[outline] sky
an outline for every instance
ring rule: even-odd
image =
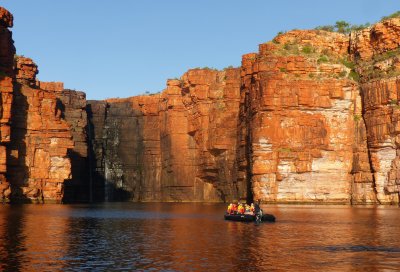
[[[156,0],[0,0],[0,4],[14,14],[13,38],[17,49],[17,54],[32,58],[39,66],[39,79],[43,81],[61,81],[65,83],[65,87],[86,92],[88,99],[103,99],[113,97],[126,97],[162,91],[165,87],[167,79],[179,77],[190,68],[207,67],[222,69],[228,66],[240,66],[242,54],[258,52],[258,44],[272,40],[278,32],[294,29],[309,29],[321,25],[331,25],[340,19],[355,24],[372,23],[400,9],[400,0],[278,0]]]

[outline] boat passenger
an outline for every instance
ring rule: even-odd
[[[232,213],[232,214],[236,214],[237,212],[237,206],[234,202],[232,205],[232,211],[231,209]]]
[[[252,210],[251,212],[251,208],[247,203],[245,206],[245,214],[249,215],[253,215]]]
[[[231,214],[232,210],[232,204],[231,202],[228,206],[227,211],[228,214]]]
[[[260,200],[258,200],[256,204],[254,206],[254,210],[255,214],[260,214],[262,217],[262,209],[260,207]]]
[[[245,208],[243,204],[239,204],[238,211],[240,214],[244,214],[245,212]]]
[[[254,213],[254,208],[255,210],[254,206],[254,203],[251,203],[250,210],[253,215]]]

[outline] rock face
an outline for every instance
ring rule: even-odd
[[[108,105],[108,103],[104,101],[93,101],[89,100],[87,103],[87,118],[88,124],[87,128],[88,144],[88,151],[90,178],[92,181],[92,198],[97,201],[105,201],[105,191],[107,187],[105,180],[105,163],[104,146],[107,138],[103,137],[105,129],[106,114]]]
[[[132,200],[130,201],[231,201],[243,198],[285,203],[399,203],[400,184],[400,18],[394,18],[380,22],[373,26],[347,35],[319,30],[295,30],[279,35],[272,41],[259,45],[259,52],[243,55],[241,67],[219,71],[211,69],[191,69],[179,79],[168,80],[166,89],[159,94],[101,101],[87,101],[84,93],[65,89],[61,82],[43,82],[36,80],[37,66],[30,58],[14,57],[15,50],[9,29],[13,24],[13,16],[7,11],[0,7],[0,200],[39,202]]]
[[[89,175],[88,153],[87,136],[87,123],[86,100],[86,94],[78,91],[64,89],[60,92],[55,92],[62,111],[61,118],[66,121],[70,128],[74,145],[73,149],[68,149],[68,157],[71,161],[71,179],[65,182],[65,192],[64,197],[65,201],[80,202],[85,201],[91,201],[91,187]]]
[[[237,181],[236,153],[238,109],[239,111],[240,77],[238,68],[219,72],[209,69],[195,69],[189,71],[179,80],[169,80],[165,91],[160,94],[122,99],[111,99],[104,102],[90,101],[91,117],[94,128],[92,138],[94,153],[96,160],[96,176],[105,182],[105,199],[129,199],[137,201],[221,201],[246,196],[247,191],[246,184]]]
[[[243,57],[242,68],[242,91],[244,92],[243,117],[247,117],[245,124],[249,148],[246,159],[250,165],[249,172],[255,198],[271,202],[349,202],[352,198],[372,201],[369,190],[359,190],[352,192],[354,178],[352,174],[356,128],[355,116],[361,112],[361,100],[357,83],[347,78],[348,68],[336,62],[339,57],[346,57],[346,36],[322,31],[295,31],[276,37],[275,42],[260,45],[260,54],[248,54]],[[372,191],[372,181],[363,176],[358,182],[367,182]],[[324,61],[320,60],[324,55]]]
[[[14,71],[13,69],[15,49],[13,44],[12,35],[8,28],[13,26],[13,16],[8,11],[1,7],[0,8],[0,199],[3,200],[8,198],[11,192],[9,183],[6,177],[7,171],[7,164],[6,160],[7,154],[7,144],[11,141],[10,132],[10,128],[11,108],[13,97],[13,85]]]
[[[400,174],[399,142],[400,132],[399,127],[400,123],[400,108],[399,104],[400,86],[400,53],[399,49],[400,43],[400,18],[393,18],[388,20],[381,22],[367,29],[352,34],[350,46],[351,51],[357,64],[357,69],[361,78],[361,91],[363,95],[364,115],[367,131],[367,142],[370,155],[371,165],[374,175],[374,188],[378,203],[390,203],[399,202]]]
[[[87,140],[87,123],[86,100],[86,94],[82,92],[72,90],[64,89],[64,84],[61,82],[49,82],[35,81],[38,88],[55,94],[57,101],[57,108],[60,112],[60,118],[66,121],[69,126],[71,132],[74,145],[73,149],[68,150],[67,155],[71,162],[71,178],[64,182],[64,191],[63,200],[66,202],[85,202],[90,201],[91,192],[91,188],[89,176],[88,151]]]
[[[353,32],[350,36],[318,30],[291,31],[276,37],[273,41],[260,45],[259,53],[244,55],[240,71],[233,69],[222,72],[207,70],[190,70],[179,80],[169,80],[165,91],[158,95],[125,99],[113,99],[103,102],[90,102],[93,110],[94,144],[98,180],[103,179],[105,196],[114,196],[117,189],[127,198],[138,201],[164,200],[169,201],[224,201],[248,197],[270,202],[375,203],[393,203],[398,201],[397,123],[397,69],[400,65],[397,56],[400,19],[391,19],[359,32]]]
[[[12,123],[11,136],[12,140],[9,145],[7,162],[9,179],[11,184],[11,201],[48,202],[60,202],[63,196],[64,180],[71,178],[71,167],[70,160],[67,156],[67,150],[73,147],[72,136],[68,124],[61,118],[62,110],[57,108],[57,98],[54,92],[39,89],[36,84],[37,67],[30,58],[19,57],[16,62],[16,82],[14,88],[14,97],[11,119]]]
[[[364,30],[351,33],[351,37],[350,50],[354,57],[361,60],[370,60],[373,56],[397,49],[398,49],[399,45],[400,33],[400,18],[394,18],[377,23],[369,28],[364,29]]]

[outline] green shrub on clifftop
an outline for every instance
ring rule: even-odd
[[[382,17],[381,20],[386,20],[388,19],[400,17],[400,11],[396,11],[396,12],[390,15]]]
[[[360,24],[361,25],[354,24],[354,25],[342,20],[336,22],[335,25],[329,25],[319,26],[314,29],[318,30],[322,30],[332,32],[336,32],[344,34],[348,34],[353,31],[357,31],[361,30],[370,26],[370,23]]]

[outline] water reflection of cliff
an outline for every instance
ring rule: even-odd
[[[253,223],[231,222],[223,220],[224,205],[219,204],[169,203],[108,203],[96,205],[32,205],[18,206],[0,205],[0,271],[61,271],[72,270],[105,271],[116,270],[131,271],[135,270],[194,271],[303,271],[373,271],[394,270],[400,261],[400,232],[398,208],[349,207],[345,206],[263,206],[266,212],[274,214],[278,219],[276,223],[264,223],[258,226]]]
[[[22,252],[26,251],[25,242],[26,242],[26,238],[23,233],[23,229],[25,229],[25,216],[24,211],[27,206],[14,206],[13,207],[7,206],[0,207],[0,270],[5,271],[18,271],[22,270],[22,266],[26,259],[22,253]]]
[[[0,270],[9,271],[50,270],[58,270],[62,267],[63,259],[68,243],[65,236],[66,221],[68,217],[64,216],[68,209],[66,206],[57,206],[53,205],[43,206],[32,206],[28,205],[14,206],[0,206]],[[60,217],[56,215],[60,213]]]

